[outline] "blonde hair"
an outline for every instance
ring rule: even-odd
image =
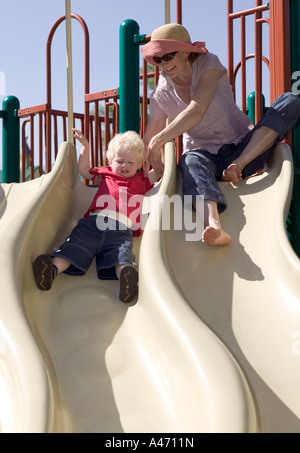
[[[113,138],[109,143],[108,148],[106,152],[106,156],[110,165],[117,152],[121,149],[125,151],[135,151],[137,155],[139,164],[143,163],[145,156],[145,148],[143,140],[140,137],[135,131],[126,131],[128,132],[116,134]]]

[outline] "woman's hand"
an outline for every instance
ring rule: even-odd
[[[146,154],[146,161],[145,170],[147,174],[151,166],[159,177],[162,175],[164,167],[162,158],[163,152],[163,146],[164,144],[161,140],[161,133],[164,129],[166,124],[166,119],[154,119],[150,118],[148,122],[145,134],[143,139],[145,144]]]
[[[146,165],[149,169],[150,165],[154,170],[155,172],[158,176],[162,176],[164,170],[163,157],[163,144],[161,144],[161,141],[159,137],[159,133],[150,140],[147,150],[146,159]]]

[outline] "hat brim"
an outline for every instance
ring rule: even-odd
[[[141,51],[143,56],[146,61],[153,65],[158,65],[153,59],[154,56],[161,56],[171,52],[180,51],[194,53],[207,53],[205,46],[205,42],[199,42],[191,43],[174,40],[161,39],[152,40],[142,47]]]

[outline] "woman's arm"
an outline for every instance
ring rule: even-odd
[[[216,92],[220,78],[225,74],[225,71],[217,69],[213,69],[207,71],[202,74],[197,85],[193,98],[187,107],[168,125],[153,135],[149,141],[147,153],[148,153],[150,162],[153,162],[153,166],[156,171],[157,159],[160,154],[158,150],[162,148],[165,143],[174,139],[196,126],[202,119]]]
[[[166,118],[160,119],[152,119],[150,118],[147,124],[147,126],[143,140],[145,144],[146,152],[146,174],[148,171],[150,166],[154,166],[153,167],[158,175],[161,175],[163,171],[162,157],[163,149],[158,147],[153,151],[149,153],[148,146],[152,138],[165,128],[166,124]]]

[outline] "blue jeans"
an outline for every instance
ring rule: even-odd
[[[267,161],[271,152],[275,145],[282,141],[290,129],[294,127],[300,115],[300,99],[294,93],[285,93],[277,98],[260,121],[243,139],[238,145],[232,144],[223,145],[216,155],[204,150],[194,150],[186,152],[180,157],[178,165],[182,175],[182,185],[183,195],[191,195],[195,200],[197,195],[203,195],[204,199],[217,202],[219,213],[223,212],[227,206],[225,198],[218,184],[221,179],[223,171],[236,159],[237,159],[246,147],[255,131],[262,126],[270,128],[276,132],[278,136],[272,147],[259,156],[246,166],[243,171],[243,179],[257,172]]]
[[[135,258],[132,249],[132,230],[128,228],[120,222],[114,220],[107,223],[107,228],[99,229],[99,222],[97,225],[97,215],[93,215],[88,218],[82,218],[74,228],[70,235],[62,245],[51,254],[52,257],[58,256],[66,259],[71,263],[70,267],[65,271],[66,274],[73,275],[84,275],[88,269],[94,257],[96,257],[96,265],[98,278],[105,280],[117,279],[114,267],[118,264],[134,264]]]

